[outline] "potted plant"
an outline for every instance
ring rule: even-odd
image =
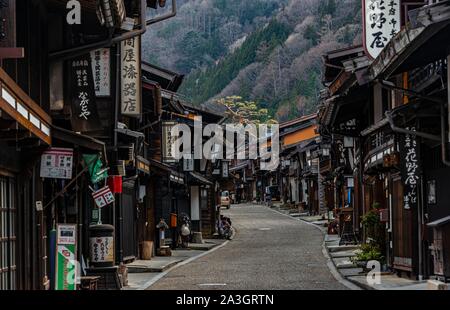
[[[357,250],[356,255],[355,257],[351,258],[351,261],[359,267],[361,267],[365,272],[369,271],[367,268],[367,263],[370,261],[377,261],[382,262],[384,258],[378,245],[372,242],[364,244],[363,244],[359,250]]]
[[[382,248],[384,241],[383,237],[384,235],[383,226],[380,220],[379,210],[382,208],[381,204],[377,202],[374,202],[369,212],[364,215],[361,222],[366,232],[367,239],[366,243],[362,244],[360,249],[356,252],[356,256],[350,260],[362,269],[367,272],[367,263],[372,260],[379,261],[381,264],[384,259],[382,252]]]

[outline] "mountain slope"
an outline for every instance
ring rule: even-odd
[[[244,1],[238,0],[178,0],[178,12],[176,17],[161,23],[155,24],[145,33],[143,48],[145,59],[158,65],[170,68],[184,74],[189,74],[191,70],[209,66],[214,64],[228,53],[231,49],[236,48],[236,42],[242,41],[246,36],[264,25],[281,7],[287,0],[248,0]],[[166,10],[171,9],[167,6]]]
[[[220,98],[235,95],[257,102],[259,107],[266,108],[281,122],[314,111],[321,84],[322,56],[326,51],[360,43],[361,39],[361,0],[289,0],[283,1],[261,0],[248,1],[226,0],[196,0],[183,5],[184,9],[188,8],[190,13],[194,6],[200,16],[214,13],[217,18],[226,24],[208,28],[209,17],[199,18],[207,23],[199,23],[206,32],[194,33],[186,27],[183,38],[179,40],[172,34],[176,50],[150,54],[159,62],[163,59],[161,55],[171,55],[163,65],[188,74],[179,92],[191,98],[194,104],[205,104],[216,109],[214,102]],[[169,22],[160,31],[167,31],[183,24],[174,25]]]

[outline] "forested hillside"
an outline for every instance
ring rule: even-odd
[[[361,0],[255,0],[249,1],[227,0],[185,0],[180,2],[181,6],[177,18],[166,22],[150,30],[147,36],[144,48],[146,60],[182,73],[187,75],[180,92],[190,98],[196,104],[207,104],[212,108],[217,99],[235,95],[240,96],[245,100],[255,101],[260,108],[267,108],[274,117],[282,121],[308,113],[314,110],[321,84],[322,56],[326,51],[360,43]]]

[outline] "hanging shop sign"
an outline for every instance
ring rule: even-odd
[[[66,179],[72,179],[73,161],[73,149],[61,148],[50,148],[42,154],[41,158],[40,177],[43,178]]]
[[[172,136],[172,128],[178,123],[171,121],[165,121],[163,122],[162,123],[162,158],[164,163],[176,163],[177,161],[172,151],[172,147],[176,138]]]
[[[186,172],[193,172],[194,170],[194,160],[191,156],[191,158],[183,158],[183,171]]]
[[[150,162],[144,158],[140,156],[136,156],[136,167],[139,171],[144,173],[145,174],[150,174]]]
[[[213,166],[212,175],[221,175],[222,161],[220,160],[215,160],[217,161],[213,162]]]
[[[291,161],[288,159],[286,160],[282,160],[281,162],[282,166],[281,164],[282,168],[290,167],[289,166],[291,165]]]
[[[57,224],[57,244],[55,274],[55,290],[76,290],[77,278],[76,248],[77,244],[76,236],[77,236],[75,224]]]
[[[72,115],[71,120],[73,131],[78,132],[86,132],[100,130],[101,128],[101,124],[97,108],[95,97],[94,81],[92,72],[91,59],[91,54],[86,54],[73,59],[69,62],[70,78],[70,94],[72,106]]]
[[[364,36],[364,44],[367,54],[371,57],[375,59],[394,36],[400,31],[401,23],[401,19],[400,0],[363,0],[363,8],[364,12],[363,16]]]
[[[418,191],[419,175],[420,171],[418,149],[417,137],[412,135],[407,134],[402,136],[400,140],[400,153],[403,154],[403,158],[401,166],[401,169],[404,187],[404,209],[413,209],[417,206],[418,200]],[[414,127],[410,128],[406,128],[407,130],[416,131]]]
[[[224,178],[228,178],[229,176],[229,162],[225,161],[223,161],[222,164],[222,177]]]
[[[358,120],[354,118],[353,118],[339,124],[338,127],[339,131],[344,132],[353,132],[357,131],[358,125]]]
[[[347,188],[354,188],[355,186],[354,178],[351,175],[350,177],[346,177],[347,185],[346,183]]]
[[[111,77],[110,72],[110,49],[106,48],[102,48],[91,52],[91,57],[93,76],[95,93],[97,97],[105,97],[110,96],[110,81]]]
[[[105,187],[99,190],[92,193],[92,196],[98,208],[102,208],[113,203],[115,200],[114,196],[108,186],[105,186]]]
[[[139,117],[141,113],[141,78],[140,61],[141,45],[140,36],[136,36],[136,37],[126,40],[121,43],[121,111],[123,115],[133,117]]]
[[[434,205],[437,203],[436,196],[436,180],[429,180],[427,183],[427,200],[428,204]]]

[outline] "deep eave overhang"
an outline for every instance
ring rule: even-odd
[[[413,69],[447,56],[450,37],[449,29],[450,21],[450,1],[445,1],[430,5],[425,6],[410,12],[411,23],[401,30],[387,45],[369,68],[369,74],[367,82],[377,79],[386,79],[393,75]]]
[[[142,62],[141,68],[144,76],[148,75],[150,77],[149,80],[155,80],[160,83],[163,88],[170,91],[175,92],[179,89],[184,79],[184,75],[162,68],[146,62]]]
[[[304,116],[303,116],[299,118],[289,121],[279,124],[280,131],[282,129],[283,129],[297,125],[302,123],[305,122],[313,120],[317,118],[317,113],[316,113],[308,115]]]
[[[290,149],[295,149],[296,152],[299,153],[305,152],[314,148],[318,145],[316,141],[316,137],[305,140],[301,141],[300,141],[296,143],[285,146],[282,146],[282,152],[283,152]]]
[[[78,133],[52,125],[52,134],[55,139],[70,143],[88,149],[101,152],[105,152],[105,143],[92,137]]]
[[[246,163],[242,163],[230,168],[229,171],[232,172],[240,170],[245,169],[248,167],[248,162],[244,162]]]
[[[285,136],[296,132],[301,131],[310,127],[314,127],[316,124],[316,119],[311,119],[306,122],[300,124],[296,127],[280,133],[279,136],[280,137],[285,137]]]
[[[190,183],[192,184],[207,185],[211,186],[214,184],[213,181],[210,180],[201,174],[196,172],[190,172],[189,175],[190,179]]]

